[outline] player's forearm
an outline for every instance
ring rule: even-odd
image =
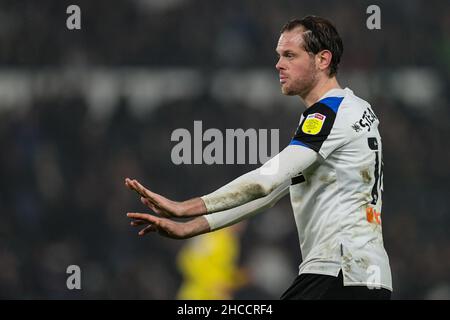
[[[249,202],[237,207],[223,211],[218,212],[207,215],[204,216],[208,223],[211,231],[214,231],[237,223],[243,220],[251,217],[271,207],[289,192],[290,180],[288,180],[274,190],[269,195]]]
[[[193,237],[205,233],[213,231],[230,226],[237,223],[273,206],[277,202],[289,192],[290,180],[288,180],[281,185],[266,196],[252,201],[245,204],[228,210],[222,211],[207,215],[200,216],[186,223],[186,233],[185,238]],[[186,216],[189,215],[193,216],[200,212],[206,213],[206,208],[204,202],[199,198],[195,198],[184,202],[186,206]]]
[[[257,173],[253,171],[238,178],[221,188],[210,194],[201,197],[205,205],[207,213],[212,213],[232,208],[238,206],[267,195],[271,190],[265,186],[263,182],[258,180]]]
[[[261,167],[238,178],[221,188],[210,194],[201,197],[205,204],[207,213],[211,213],[221,211],[233,208],[262,197],[266,196],[283,183],[307,168],[318,159],[318,154],[313,150],[300,146],[289,146]]]

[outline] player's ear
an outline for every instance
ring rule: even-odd
[[[328,50],[322,50],[316,54],[316,62],[318,67],[321,71],[325,70],[330,66],[332,58],[332,53]]]

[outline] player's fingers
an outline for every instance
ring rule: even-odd
[[[128,214],[127,212],[127,217],[135,219],[143,220],[147,221],[151,223],[156,223],[160,220],[156,217],[148,214],[137,213],[133,213],[129,212]]]
[[[134,184],[133,180],[126,178],[125,185],[131,190],[136,192],[139,196],[143,197],[147,196],[138,188],[138,186]]]
[[[136,184],[135,186],[134,180],[128,179],[130,178],[125,178],[125,185],[131,190],[136,191],[139,195],[144,196],[146,195],[144,193],[143,195]]]
[[[147,200],[144,204],[151,208],[152,210],[157,211],[160,205],[157,200],[157,194],[154,193],[147,189],[142,185],[135,179],[131,180],[130,179],[130,184],[135,191],[142,197],[140,198],[144,198]]]
[[[134,220],[130,222],[130,225],[133,226],[137,226],[149,224],[149,222],[148,221],[140,220]]]
[[[133,190],[139,194],[141,196],[146,197],[146,195],[144,191],[135,183],[135,180],[130,180],[128,183],[129,186],[131,190]]]
[[[128,178],[125,178],[125,184],[130,190],[134,190],[134,188],[132,184],[132,180]]]
[[[157,204],[155,197],[155,194],[146,188],[142,185],[135,179],[133,180],[133,184],[138,191],[142,196],[146,198],[150,201],[156,204]]]
[[[142,236],[150,232],[154,232],[157,231],[157,226],[155,225],[150,225],[146,227],[140,231],[139,232],[138,234],[141,236]]]
[[[152,210],[151,206],[154,205],[148,200],[147,199],[147,198],[141,196],[140,199],[143,204],[151,208]]]
[[[159,208],[151,201],[147,198],[141,196],[140,201],[141,199],[141,202],[152,210],[156,213],[160,213],[160,208]]]

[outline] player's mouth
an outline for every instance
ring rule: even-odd
[[[280,75],[279,78],[280,83],[283,84],[287,82],[287,77],[283,75]]]

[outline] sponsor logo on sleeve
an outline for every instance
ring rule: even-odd
[[[308,114],[302,126],[302,131],[306,134],[313,135],[317,135],[321,130],[325,121],[326,117],[325,115],[318,113]]]

